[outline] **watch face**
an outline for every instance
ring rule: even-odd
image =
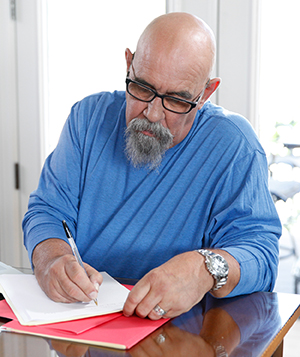
[[[199,249],[198,252],[199,253],[205,257],[205,261],[206,267],[209,272],[215,280],[215,283],[211,291],[214,291],[219,289],[226,284],[228,278],[228,274],[229,268],[227,261],[220,255],[205,249]]]
[[[219,276],[223,276],[227,274],[228,269],[228,265],[226,261],[220,255],[216,255],[212,258],[213,257],[210,257],[209,262],[210,268],[209,270],[213,272],[214,275]]]

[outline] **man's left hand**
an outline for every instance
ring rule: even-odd
[[[128,296],[123,309],[123,315],[129,316],[135,313],[140,317],[144,317],[148,316],[151,320],[156,320],[162,317],[167,318],[171,318],[179,315],[189,310],[202,299],[205,294],[213,287],[214,282],[213,278],[206,269],[204,259],[197,251],[192,251],[177,255],[162,265],[152,270],[141,279],[134,287]],[[160,314],[153,310],[158,305],[165,313],[164,315]]]

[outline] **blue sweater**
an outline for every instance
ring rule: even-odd
[[[207,102],[197,114],[193,126],[184,140],[166,152],[158,171],[150,171],[145,168],[134,168],[128,161],[124,153],[125,108],[126,104],[124,92],[94,94],[75,104],[65,125],[56,149],[46,160],[37,190],[30,195],[29,208],[23,220],[24,239],[30,258],[34,247],[43,240],[50,238],[66,239],[61,220],[66,220],[74,236],[83,260],[100,271],[106,271],[114,277],[140,278],[151,269],[160,265],[179,253],[204,247],[220,248],[226,250],[241,264],[241,280],[230,296],[261,290],[272,290],[277,275],[278,255],[278,241],[281,231],[280,223],[268,189],[267,164],[265,155],[249,123],[242,117]]]

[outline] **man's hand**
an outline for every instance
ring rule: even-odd
[[[204,262],[199,253],[192,251],[175,256],[164,264],[154,269],[144,276],[134,287],[131,291],[124,306],[123,310],[124,316],[131,316],[134,312],[141,317],[148,317],[154,320],[161,318],[153,309],[157,305],[167,312],[163,317],[175,317],[189,310],[203,298],[204,294],[212,288],[214,280],[204,267]]]
[[[63,302],[67,303],[80,301],[87,302],[97,298],[98,289],[103,280],[101,274],[89,265],[84,263],[85,268],[88,276],[76,260],[72,253],[71,248],[65,241],[58,239],[49,239],[40,243],[35,249],[33,255],[34,272],[39,284],[48,297],[57,302]]]
[[[210,291],[214,284],[214,280],[210,273],[207,271],[204,257],[195,251],[192,251],[175,256],[164,264],[152,270],[139,281],[130,292],[124,305],[123,312],[124,316],[129,316],[135,313],[141,317],[148,317],[154,320],[161,318],[159,314],[153,310],[157,305],[166,312],[163,316],[165,318],[171,318],[179,315],[189,310],[202,299],[205,294]],[[220,289],[212,294],[219,297],[225,296],[235,287],[239,280],[240,273],[239,269],[239,265],[233,257],[224,251],[214,250],[214,252],[222,254],[229,264],[229,275],[227,283]]]

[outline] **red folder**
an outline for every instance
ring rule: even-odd
[[[155,321],[146,318],[144,319],[136,316],[126,317],[121,313],[117,313],[78,320],[35,326],[25,326],[20,324],[8,304],[4,300],[0,302],[0,316],[6,318],[13,319],[1,327],[2,330],[44,337],[54,339],[65,340],[92,345],[122,349],[129,349],[168,321],[168,319],[162,319]]]

